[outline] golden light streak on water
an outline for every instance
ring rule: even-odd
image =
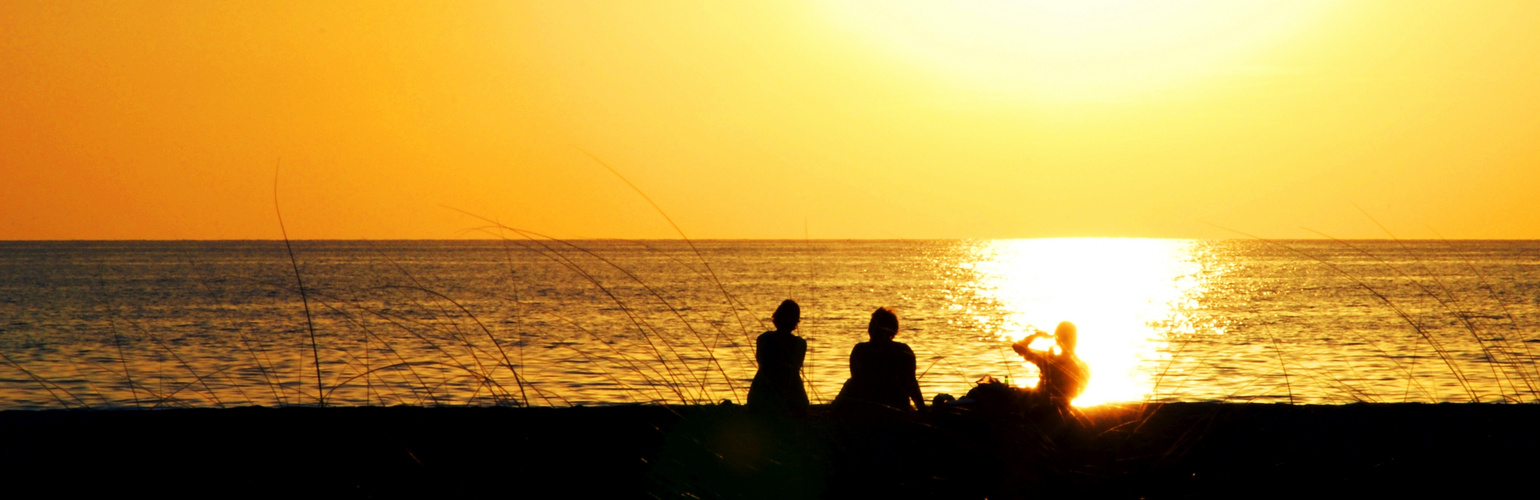
[[[1070,239],[995,240],[980,246],[971,265],[980,282],[980,293],[995,300],[1004,321],[997,327],[1002,340],[1013,342],[1037,330],[1052,332],[1059,321],[1071,321],[1079,327],[1078,355],[1091,367],[1091,379],[1086,390],[1074,403],[1081,407],[1108,402],[1141,400],[1150,394],[1157,375],[1145,361],[1159,359],[1166,334],[1161,325],[1204,291],[1200,277],[1201,265],[1194,253],[1195,241],[1179,240],[1094,238]],[[1022,361],[1016,385],[1036,384],[1036,368]],[[1033,348],[1047,349],[1053,342],[1040,340]]]

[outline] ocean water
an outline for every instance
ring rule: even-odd
[[[805,316],[797,333],[810,342],[803,376],[813,401],[830,401],[848,375],[847,356],[877,306],[892,306],[901,318],[899,337],[916,351],[923,392],[962,395],[984,374],[1031,385],[1037,374],[1008,348],[1016,338],[1070,320],[1080,327],[1079,355],[1092,367],[1091,384],[1076,404],[1134,401],[1389,402],[1531,402],[1540,399],[1540,241],[1310,241],[1102,239],[942,241],[496,241],[294,241],[298,274],[281,242],[2,242],[0,253],[0,409],[75,407],[207,407],[253,405],[550,405],[743,401],[754,372],[753,338],[769,327],[769,315],[783,298],[798,300]]]

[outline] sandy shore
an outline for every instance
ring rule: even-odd
[[[1364,404],[1340,406],[1303,406],[1193,403],[1089,408],[1082,423],[1056,427],[966,418],[850,422],[830,418],[821,406],[804,420],[761,419],[736,406],[543,408],[251,408],[176,410],[0,411],[0,467],[12,488],[29,485],[56,492],[149,493],[164,496],[271,496],[440,497],[463,494],[540,497],[601,495],[671,498],[733,498],[844,497],[862,493],[933,498],[1108,497],[1294,497],[1361,490],[1374,496],[1422,496],[1454,486],[1466,493],[1523,485],[1540,463],[1540,405]]]

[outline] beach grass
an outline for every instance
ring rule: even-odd
[[[262,332],[226,326],[243,363],[201,364],[183,357],[186,346],[167,341],[130,316],[104,303],[112,335],[101,351],[68,359],[79,371],[109,376],[117,389],[102,391],[87,377],[84,383],[28,368],[26,361],[9,356],[0,360],[62,407],[138,407],[330,405],[347,393],[346,404],[564,406],[569,404],[545,366],[526,366],[522,353],[531,338],[516,321],[523,315],[484,319],[485,307],[467,303],[463,292],[436,289],[386,252],[374,251],[391,277],[376,276],[367,290],[335,290],[307,286],[305,246],[285,242],[282,254],[294,279],[291,283],[247,282],[297,298],[296,318],[301,344],[282,344]],[[1428,305],[1405,304],[1378,289],[1386,282],[1372,283],[1330,259],[1281,241],[1257,240],[1307,259],[1354,286],[1400,320],[1416,342],[1392,355],[1378,340],[1340,337],[1335,341],[1358,343],[1398,374],[1403,388],[1397,395],[1365,384],[1350,360],[1341,374],[1291,354],[1291,341],[1270,335],[1262,341],[1276,368],[1245,386],[1231,387],[1229,401],[1266,400],[1293,402],[1301,384],[1340,395],[1343,402],[1388,402],[1417,400],[1487,402],[1536,402],[1536,366],[1529,361],[1523,326],[1482,275],[1484,296],[1463,296],[1426,269],[1407,269],[1405,260],[1420,266],[1410,248],[1398,264],[1345,240],[1329,240],[1350,253],[1388,269],[1394,285],[1411,287]],[[616,341],[616,330],[598,331],[570,317],[555,315],[584,338],[543,343],[571,354],[572,367],[608,381],[622,392],[618,401],[671,404],[742,403],[747,378],[752,375],[752,342],[744,322],[702,321],[696,312],[675,302],[671,291],[583,242],[563,240],[483,219],[479,232],[512,236],[498,241],[508,251],[541,258],[589,286],[637,342],[632,347]],[[1179,399],[1190,376],[1169,383],[1175,366],[1203,369],[1217,366],[1217,359],[1185,356],[1189,338],[1172,338],[1169,359],[1155,366],[1150,403]],[[695,277],[720,293],[717,306],[738,316],[756,317],[729,289],[700,266]],[[929,352],[923,372],[959,372],[942,352]],[[1455,397],[1423,382],[1439,369],[1460,393]],[[1456,354],[1449,342],[1467,343],[1481,355]],[[1417,349],[1428,349],[1436,364],[1418,364]],[[1479,388],[1469,371],[1475,368],[1484,379]],[[509,255],[509,284],[518,279]],[[704,262],[706,255],[696,249],[686,254]],[[1007,356],[1001,366],[1008,376],[1013,361]],[[622,281],[631,289],[624,294],[613,287]],[[507,302],[521,307],[516,291]]]

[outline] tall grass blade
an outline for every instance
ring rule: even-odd
[[[1240,231],[1215,225],[1215,226],[1283,249],[1310,259],[1319,263],[1351,281],[1383,303],[1405,321],[1423,338],[1428,341],[1459,383],[1463,391],[1475,402],[1480,402],[1480,398],[1463,372],[1447,350],[1411,315],[1400,306],[1359,278],[1347,272],[1336,265],[1319,257],[1278,242]]]
[[[713,281],[731,305],[735,299],[726,289],[719,278],[694,243],[671,218],[668,214],[638,187],[615,169],[588,151],[577,148],[582,152],[620,179],[651,205],[675,230],[700,260]],[[749,338],[749,331],[737,309],[733,308],[734,315],[738,322],[745,338],[749,345],[753,345],[752,339]]]
[[[282,218],[278,195],[278,166],[275,170],[273,189],[273,201],[284,243],[295,277],[302,300],[306,322],[315,369],[318,406],[325,406],[324,391],[318,347],[313,320],[308,302],[308,297],[292,246]]]

